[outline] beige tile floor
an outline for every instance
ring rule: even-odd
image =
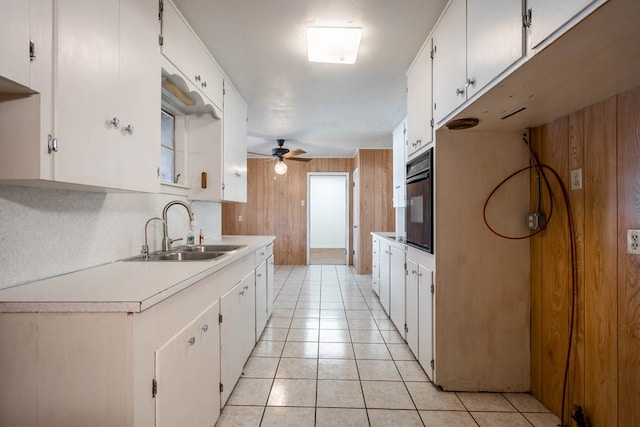
[[[217,423],[216,427],[239,426],[324,426],[385,426],[470,426],[513,427],[522,426],[555,427],[561,421],[532,396],[525,393],[493,393],[441,392],[433,385],[387,317],[371,287],[371,276],[356,274],[352,267],[336,265],[308,266],[278,266],[275,273],[275,299],[273,313]]]

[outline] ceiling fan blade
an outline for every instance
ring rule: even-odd
[[[291,151],[284,155],[282,156],[285,158],[290,158],[305,154],[306,154],[306,151],[300,149],[296,149],[296,150]]]
[[[289,157],[285,160],[290,161],[296,161],[305,162],[309,162],[313,159],[309,158],[303,158],[293,157]]]
[[[272,155],[263,154],[261,153],[252,152],[248,152],[246,153],[259,156],[268,157],[272,157]]]

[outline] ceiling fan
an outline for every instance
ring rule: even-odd
[[[276,173],[281,174],[286,173],[287,169],[284,159],[295,161],[308,162],[312,160],[311,159],[296,157],[307,153],[304,150],[298,149],[291,151],[287,148],[284,147],[285,139],[277,139],[277,146],[271,150],[271,156],[277,158],[278,162],[276,163],[275,168]],[[269,157],[269,155],[261,154],[262,153],[248,152],[251,154],[260,156]]]

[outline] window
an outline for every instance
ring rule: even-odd
[[[175,170],[176,149],[175,140],[175,117],[166,111],[161,109],[161,152],[160,175],[161,182],[166,183],[177,183],[179,175],[176,175]]]

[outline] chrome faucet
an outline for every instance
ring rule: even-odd
[[[189,227],[192,227],[193,216],[192,212],[188,204],[182,201],[176,200],[170,202],[164,207],[162,215],[163,229],[162,250],[166,252],[167,251],[171,250],[171,244],[175,241],[182,240],[182,238],[174,239],[170,239],[168,236],[167,213],[170,207],[176,205],[180,205],[184,207],[187,211],[189,216]]]
[[[144,255],[145,260],[149,260],[149,255],[148,236],[147,231],[149,223],[155,220],[161,221],[162,222],[164,227],[166,228],[166,221],[159,217],[153,217],[148,220],[145,225],[145,239],[144,244],[142,247],[141,253]]]

